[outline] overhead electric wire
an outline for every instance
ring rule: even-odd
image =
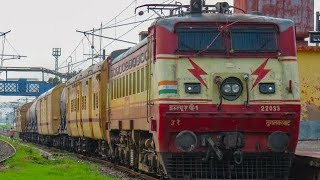
[[[154,14],[150,16],[150,17],[145,20],[141,22],[137,25],[132,28],[120,36],[115,39],[118,39],[124,36],[140,25],[145,22],[149,19],[153,17],[155,14],[154,12]],[[91,59],[92,58],[89,58],[85,59],[81,61],[78,61],[82,63],[78,65],[74,67],[73,68],[73,69],[80,66],[81,65],[87,61]],[[112,41],[108,44],[101,49],[104,49],[110,45],[115,41],[117,40],[114,40]],[[94,57],[95,57],[101,52],[97,52]],[[74,65],[73,63],[72,65]]]
[[[111,25],[104,28],[102,29],[108,29],[112,28],[125,26],[135,24],[142,22],[145,22],[155,20],[159,18],[151,18],[153,19],[143,20],[138,21],[127,23],[115,25]]]
[[[84,32],[84,35],[86,38],[92,50],[93,48],[96,52],[97,54],[98,52],[95,48],[93,44],[91,42],[86,34]]]
[[[124,12],[135,2],[137,1],[135,0],[133,0],[130,4],[119,13],[112,19],[108,22],[103,25],[102,26],[102,27],[107,25],[111,22],[116,18],[122,14]],[[76,47],[70,54],[60,65],[60,66],[68,61],[69,57],[71,57],[72,54],[76,51],[79,46],[80,46],[81,42],[83,43],[83,41],[85,37],[83,37]],[[102,30],[102,28],[98,28],[100,29],[96,29],[95,31],[89,30],[91,31],[85,31],[88,32],[92,32],[94,33],[96,31]],[[59,67],[59,69],[65,68],[63,67]],[[123,20],[121,21],[119,22],[121,22],[125,21]],[[102,50],[98,51],[101,52],[101,51]],[[126,20],[129,18],[125,19]],[[67,65],[66,67],[68,67]]]
[[[108,25],[108,24],[118,17],[129,8],[132,4],[136,2],[138,0],[133,0],[132,2],[119,13],[112,19],[103,25],[104,26]],[[99,27],[98,29],[85,31],[86,32],[93,32],[93,33],[100,30]]]
[[[118,39],[124,36],[130,32],[137,27],[145,22],[146,22],[152,18],[156,13],[154,13],[154,14],[150,16],[146,19],[142,21],[137,25],[132,28],[120,36],[115,39]],[[115,40],[114,40],[108,44],[101,49],[104,49],[113,43]],[[160,4],[163,4],[169,1],[170,0],[167,0],[162,3]],[[169,4],[174,1],[175,0],[171,0],[173,1],[169,2]],[[155,19],[157,19],[156,17]]]
[[[75,47],[74,49],[70,54],[60,65],[61,66],[63,64],[68,61],[69,57],[71,57],[71,56],[77,49],[81,44],[83,41],[85,37],[83,37],[79,42],[77,46],[76,45],[76,49]],[[59,67],[58,69],[62,69],[63,68]]]
[[[3,54],[4,56],[5,42],[5,34],[2,41],[2,49],[1,53],[2,51],[1,56],[1,68],[3,65],[3,56],[4,58]]]
[[[7,40],[6,41],[9,45],[15,52],[19,57],[20,54],[12,45],[8,39],[7,37],[6,39],[6,36],[3,37]]]
[[[118,39],[124,36],[130,32],[137,27],[145,22],[149,21],[156,13],[154,13],[154,14],[150,16],[146,19],[139,22],[139,24],[135,26],[123,34],[116,38],[114,39]],[[82,62],[80,64],[76,63],[72,64],[72,65],[76,64],[79,64],[71,69],[76,69],[74,68],[78,67],[87,61],[91,59],[92,58],[87,58],[81,61],[78,62]],[[114,40],[105,46],[98,52],[93,56],[96,57],[100,54],[102,49],[104,49],[110,45],[115,41],[117,40]],[[121,13],[125,11],[124,10],[115,17],[107,23],[105,25],[109,24],[111,22],[121,14],[123,14]],[[172,3],[174,0],[167,0],[163,2],[160,4],[168,3],[166,2],[170,1],[168,4]],[[128,6],[127,5],[126,9],[131,6],[131,5],[133,2]],[[92,30],[88,31],[84,31],[87,32],[95,32]],[[98,29],[94,29],[96,30],[100,30],[99,27]],[[131,17],[136,17],[134,16],[133,16]],[[113,24],[116,25],[116,24],[117,23]],[[136,24],[134,23],[133,23],[131,24]],[[160,11],[159,9],[158,11]],[[156,17],[155,19],[157,19]]]
[[[155,14],[151,15],[150,17],[136,25],[132,28],[123,34],[116,38],[117,39],[118,39],[124,36],[139,26],[154,16]],[[101,49],[104,49],[110,45],[117,40],[114,40],[112,41],[108,44]]]

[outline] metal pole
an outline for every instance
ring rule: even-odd
[[[91,45],[92,53],[92,66],[94,63],[94,30],[93,28],[92,42],[92,47]]]
[[[100,37],[100,46],[99,50],[100,54],[100,59],[103,60],[105,59],[102,59],[101,54],[102,56],[102,37]],[[101,21],[100,32],[100,36],[102,36],[102,26],[103,28],[102,23]]]
[[[70,64],[72,63],[72,56],[69,56],[71,59],[70,63],[69,61],[68,64],[68,75],[70,72]]]

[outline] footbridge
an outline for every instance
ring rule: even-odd
[[[1,73],[5,73],[5,78],[4,80],[0,80],[0,96],[39,96],[43,93],[50,89],[54,86],[54,84],[49,82],[44,81],[44,74],[51,74],[56,76],[60,78],[61,79],[68,79],[71,77],[70,74],[66,73],[66,74],[61,73],[48,69],[40,67],[0,67],[0,71]],[[42,73],[42,79],[41,81],[37,80],[32,80],[25,78],[8,79],[8,72],[11,72],[38,72]]]

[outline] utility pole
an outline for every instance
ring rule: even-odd
[[[93,35],[92,36],[92,43],[91,47],[92,51],[92,66],[94,63],[94,36],[95,35]],[[93,28],[93,33],[94,34],[94,29]]]
[[[99,47],[100,60],[105,60],[103,59],[102,58],[102,37],[100,37],[100,49]],[[101,21],[100,28],[100,36],[102,36],[102,30],[103,26]]]
[[[5,39],[6,34],[10,33],[11,31],[12,30],[8,31],[3,33],[4,32],[0,32],[0,37],[3,36],[2,45],[1,60],[1,68],[3,66],[4,58],[3,60],[4,56],[5,43],[6,37]]]
[[[58,73],[58,59],[61,55],[61,48],[53,48],[52,52],[52,56],[56,57],[55,58],[55,72]]]
[[[70,65],[72,62],[72,56],[68,56],[71,58],[70,62],[68,62],[68,75],[70,72],[70,66],[72,65]]]

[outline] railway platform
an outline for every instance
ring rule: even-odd
[[[292,180],[320,180],[320,121],[302,121],[300,128],[300,133],[298,145],[296,150],[292,170]]]

